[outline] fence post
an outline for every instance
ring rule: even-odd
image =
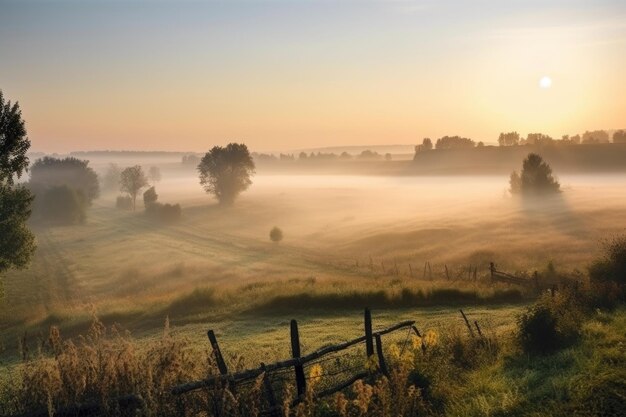
[[[364,314],[364,321],[366,349],[366,355],[368,359],[374,354],[374,350],[372,333],[372,325],[371,312],[369,308],[366,308]]]
[[[213,330],[208,330],[207,335],[212,347],[213,353],[219,370],[221,375],[228,375],[228,370],[222,355],[220,348]]]
[[[427,262],[425,262],[424,267],[423,275],[423,279],[425,279],[426,275],[427,267]]]
[[[492,281],[494,279],[495,269],[495,264],[492,262],[490,262],[490,276]]]
[[[261,368],[264,373],[263,382],[266,393],[269,406],[269,415],[272,417],[279,417],[279,413],[273,388],[272,387],[271,382],[264,363],[261,363]]]
[[[301,354],[297,321],[295,320],[291,320],[290,328],[291,334],[291,338],[292,358],[300,358]],[[298,398],[305,394],[306,390],[306,382],[302,363],[294,366]]]
[[[460,310],[459,310],[464,320],[467,327],[472,338],[475,337],[474,332],[465,314],[461,308]]]
[[[450,280],[449,272],[447,266],[447,264],[444,264],[446,276],[447,280]]]
[[[389,375],[388,371],[384,357],[381,336],[378,334],[375,335],[376,343],[376,348],[379,364],[379,368],[383,375],[387,376]]]
[[[413,278],[413,272],[411,264],[409,262],[408,266],[409,264],[410,277]]]
[[[399,275],[399,269],[398,271],[397,261],[394,259],[395,274],[396,276]]]
[[[369,259],[370,263],[369,264],[370,270],[373,271],[374,267],[373,262],[373,260],[370,254]]]
[[[386,273],[385,269],[384,262],[385,261],[381,260],[381,266],[383,274]]]
[[[430,262],[428,260],[429,279],[433,280],[432,279],[432,270]]]
[[[474,323],[478,333],[481,338],[483,337],[482,331],[481,330],[477,321],[475,319]]]
[[[477,279],[477,266],[474,267],[473,276],[473,280],[476,281]]]

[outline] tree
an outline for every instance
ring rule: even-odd
[[[626,130],[618,130],[613,133],[613,142],[616,143],[626,143]]]
[[[461,149],[472,148],[475,146],[475,142],[469,138],[465,138],[457,136],[445,136],[438,139],[435,145],[436,149]]]
[[[161,181],[161,173],[159,168],[155,166],[151,166],[149,169],[148,174],[150,180],[153,185],[160,181]]]
[[[83,223],[86,218],[87,201],[82,192],[65,185],[51,187],[46,190],[41,197],[41,206],[45,208],[41,213],[41,217],[46,221],[59,224],[70,224]]]
[[[538,146],[547,145],[553,143],[554,139],[549,136],[541,133],[529,133],[525,141],[525,144],[530,145],[540,145]]]
[[[230,143],[225,147],[215,146],[209,152],[205,154],[197,168],[199,172],[200,183],[206,192],[215,196],[221,204],[226,205],[232,204],[238,195],[245,190],[252,184],[251,177],[255,172],[255,165],[246,145],[244,144]]]
[[[539,194],[556,193],[560,191],[560,185],[557,180],[553,177],[551,168],[538,154],[530,153],[523,162],[521,174],[518,174],[515,170],[510,177],[510,191],[514,194]]]
[[[392,154],[390,153],[386,153],[384,157],[386,161],[391,161],[392,159]]]
[[[429,138],[424,138],[422,144],[422,150],[428,151],[433,149],[433,144],[431,139]]]
[[[520,136],[518,132],[510,132],[508,133],[500,133],[498,140],[499,146],[515,146],[519,145],[520,140]]]
[[[26,187],[14,185],[14,178],[19,177],[28,170],[29,161],[26,153],[30,146],[20,108],[18,103],[13,104],[9,101],[5,101],[2,91],[0,89],[0,274],[11,268],[23,268],[28,264],[35,250],[35,240],[33,235],[27,227],[26,223],[31,214],[32,194]]]
[[[582,143],[584,144],[605,143],[609,143],[609,136],[607,131],[601,130],[597,130],[595,131],[587,131],[583,134],[582,139]]]
[[[30,146],[30,142],[26,135],[25,123],[21,115],[21,110],[18,103],[13,104],[9,101],[5,101],[2,91],[0,89],[0,183],[4,184],[13,185],[14,177],[20,178],[22,174],[28,170],[29,161],[26,154]]]
[[[133,203],[132,206],[134,212],[136,208],[136,198],[141,189],[148,185],[148,181],[141,166],[138,165],[126,168],[121,172],[120,183],[120,191],[125,192],[131,197]]]
[[[276,243],[280,242],[283,238],[283,233],[281,229],[275,226],[271,229],[269,234],[270,238],[271,241]]]
[[[157,202],[158,198],[158,194],[156,193],[155,188],[154,186],[153,186],[149,188],[143,193],[143,197],[144,205],[146,208],[153,204]]]
[[[44,157],[36,161],[31,168],[31,177],[29,183],[29,188],[33,191],[35,195],[42,195],[50,188],[64,185],[82,193],[88,205],[91,205],[92,201],[99,196],[100,191],[98,177],[96,173],[92,168],[88,166],[89,161],[85,160],[80,160],[73,157],[62,158]],[[36,210],[40,208],[36,200]]]

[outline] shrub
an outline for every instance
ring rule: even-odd
[[[604,243],[604,253],[601,258],[592,263],[589,269],[589,275],[592,282],[597,283],[615,282],[620,285],[626,284],[626,236],[618,236],[611,240]]]
[[[158,199],[158,195],[155,190],[155,186],[153,186],[149,188],[143,193],[143,197],[144,205],[146,209],[152,204],[156,203]]]
[[[117,209],[126,210],[132,210],[132,206],[133,206],[131,197],[129,196],[118,196],[116,202],[116,207]]]
[[[281,229],[275,226],[271,229],[269,234],[271,241],[278,243],[279,242],[283,239],[283,233]]]
[[[546,354],[570,345],[580,337],[580,324],[583,318],[580,308],[580,300],[571,293],[565,291],[557,293],[553,298],[545,295],[534,305],[528,308],[518,319],[518,339],[524,351],[530,353]]]
[[[173,204],[164,204],[155,202],[146,206],[146,214],[156,220],[167,223],[176,221],[180,219],[182,211],[179,204],[171,205]]]
[[[84,223],[86,216],[86,208],[88,203],[82,191],[73,189],[65,185],[60,186],[54,186],[45,191],[39,205],[41,218],[48,222],[62,224],[71,224]]]

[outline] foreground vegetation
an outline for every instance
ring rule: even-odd
[[[294,395],[292,376],[279,380],[277,392],[283,415],[312,416],[396,416],[431,415],[435,416],[534,415],[617,415],[625,408],[626,372],[626,312],[622,307],[612,312],[592,309],[592,301],[580,293],[564,289],[553,296],[546,293],[520,317],[516,327],[495,331],[485,324],[482,337],[471,337],[464,327],[454,325],[423,331],[422,337],[400,338],[386,344],[385,354],[390,370],[388,377],[377,376],[377,362],[365,361],[361,347],[341,363],[351,369],[369,369],[373,375],[330,397],[317,399],[316,395],[331,377],[338,381],[351,374],[331,373],[339,359],[305,368],[309,381],[306,398],[299,405],[287,406]],[[115,399],[128,394],[138,394],[143,401],[138,408],[139,415],[257,415],[268,406],[261,379],[230,392],[226,387],[173,396],[169,391],[174,385],[217,374],[218,370],[206,343],[201,345],[172,332],[167,323],[162,336],[147,343],[139,343],[128,334],[116,327],[106,328],[96,317],[85,336],[65,341],[55,326],[36,350],[25,353],[24,362],[4,370],[0,393],[3,414],[42,409],[52,411],[77,404],[104,403],[107,416],[123,413]],[[546,310],[559,331],[568,333],[558,344],[550,344],[541,333],[546,331],[545,323],[537,324],[537,312]],[[229,355],[227,361],[231,370],[242,369],[246,361],[238,355]]]

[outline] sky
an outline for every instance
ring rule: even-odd
[[[8,99],[20,101],[33,150],[51,152],[104,149],[201,151],[233,141],[246,143],[254,151],[273,151],[337,145],[418,144],[425,137],[459,135],[493,144],[502,131],[541,132],[555,137],[598,129],[626,129],[626,1],[506,0],[430,0],[156,1],[60,1],[0,0],[0,88]]]

